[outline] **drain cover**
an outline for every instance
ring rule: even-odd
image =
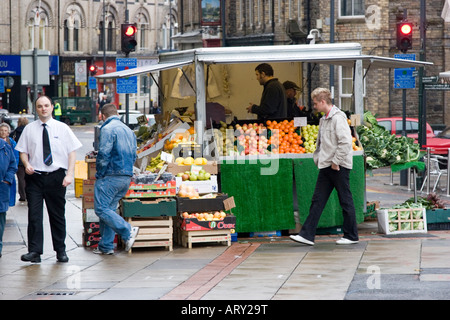
[[[35,295],[42,296],[68,296],[75,295],[76,293],[76,291],[40,291],[35,293],[37,294]]]

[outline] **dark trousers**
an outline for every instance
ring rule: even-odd
[[[25,174],[25,169],[23,165],[19,165],[16,173],[18,181],[18,186],[19,200],[26,200],[26,196],[25,185],[26,185],[25,180],[26,172]]]
[[[45,201],[49,217],[53,246],[54,250],[58,253],[65,251],[66,226],[65,213],[65,199],[66,189],[62,184],[65,174],[65,170],[61,169],[47,175],[41,174],[26,175],[26,195],[28,203],[28,248],[29,252],[43,253],[43,202]]]
[[[299,235],[308,240],[314,241],[317,226],[322,213],[332,191],[336,188],[341,206],[343,211],[343,237],[354,241],[358,241],[358,235],[355,210],[352,196],[350,188],[350,169],[348,169],[341,167],[339,171],[334,170],[329,167],[328,168],[320,169],[311,203],[309,215],[303,225]]]

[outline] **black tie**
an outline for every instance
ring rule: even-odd
[[[49,139],[48,132],[46,128],[46,124],[42,124],[44,128],[43,129],[43,158],[45,165],[50,166],[52,163],[52,158],[50,144]]]

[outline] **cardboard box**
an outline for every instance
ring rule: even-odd
[[[223,220],[201,221],[196,218],[186,218],[182,219],[181,224],[181,229],[185,231],[197,231],[216,230],[231,229],[235,229],[236,225],[236,217],[231,215],[227,215]]]
[[[159,190],[128,190],[128,191],[124,198],[149,198],[168,197],[175,197],[176,195],[176,190],[174,187],[173,189]]]
[[[94,207],[94,196],[92,195],[83,195],[82,200],[82,209],[93,209]]]
[[[180,197],[177,197],[177,212],[200,212],[211,211],[230,210],[231,208],[227,209],[225,205],[225,200],[229,199],[228,194],[217,194],[215,198],[208,198],[192,199]]]
[[[206,193],[217,193],[218,191],[217,175],[211,175],[210,179],[208,180],[192,181],[189,180],[183,181],[181,177],[176,177],[176,193],[178,193],[180,188],[181,184],[194,187],[197,192],[201,194]]]
[[[143,184],[137,184],[132,182],[130,185],[129,189],[132,190],[157,190],[172,189],[176,188],[176,182],[174,179],[173,181],[168,181],[167,183],[163,183]]]
[[[96,170],[96,163],[95,161],[93,162],[89,162],[87,163],[88,173],[87,178],[90,179],[97,179],[95,178]]]
[[[83,195],[94,195],[95,180],[93,179],[87,179],[83,180],[82,188],[83,190]]]
[[[83,223],[92,222],[99,222],[99,217],[95,214],[95,210],[92,208],[88,209],[84,209],[82,210],[83,214]]]
[[[173,198],[160,198],[162,199],[149,200],[131,199],[133,200],[126,199],[122,199],[120,203],[121,212],[122,216],[127,217],[147,217],[170,216],[176,216],[177,212],[177,201]]]
[[[407,209],[387,209],[377,210],[378,229],[380,233],[387,234],[387,235],[392,234],[419,233],[427,233],[427,217],[426,212],[424,208],[409,208]]]
[[[190,171],[191,167],[191,165],[181,165],[181,166],[176,163],[168,163],[168,167],[167,167],[166,171],[171,173],[175,175],[179,173],[183,173],[187,171]],[[208,161],[208,164],[204,165],[199,165],[203,168],[202,169],[211,174],[218,174],[219,170],[219,166],[217,162],[218,161]]]

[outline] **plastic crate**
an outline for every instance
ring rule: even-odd
[[[127,217],[147,217],[170,216],[176,216],[177,212],[177,204],[176,200],[171,198],[165,199],[150,200],[146,200],[132,199],[134,200],[122,199],[121,202],[121,212],[122,216]]]

